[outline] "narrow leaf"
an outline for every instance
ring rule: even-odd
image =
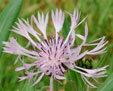
[[[64,24],[63,27],[62,34],[64,37],[65,40],[69,32],[70,28],[70,24],[68,18],[65,18]]]
[[[113,72],[106,80],[103,85],[99,88],[98,87],[97,91],[112,91],[113,89]]]
[[[58,91],[59,87],[59,83],[55,80],[53,82],[53,87],[54,91]]]
[[[113,56],[110,60],[109,67],[107,70],[108,75],[111,75],[109,74],[113,73]]]
[[[86,87],[82,79],[80,74],[69,69],[68,70],[68,74],[66,75],[68,80],[72,80],[74,82],[73,86],[74,85],[75,88],[76,86],[76,90],[79,91],[83,91],[87,88]]]
[[[105,61],[109,59],[112,52],[113,45],[111,45],[107,48],[108,50],[107,51],[103,56],[101,60],[100,59],[98,66],[97,64],[97,68],[101,67],[105,65],[107,61]]]
[[[73,84],[74,87],[76,87],[76,90],[79,91],[79,90],[81,91],[86,88],[84,87],[85,86],[82,80],[81,75],[79,73],[72,71],[72,70],[68,69],[68,73],[66,74],[66,76],[69,82],[69,80],[72,80],[74,84]],[[62,34],[64,36],[64,39],[66,39],[67,35],[68,35],[70,29],[70,24],[68,18],[65,18],[64,25],[63,26]],[[71,90],[67,90],[67,91],[71,91]],[[75,42],[76,43],[76,42]],[[76,45],[76,44],[75,44]],[[67,88],[66,88],[67,89]],[[74,89],[74,88],[73,88]],[[72,91],[73,91],[73,90]],[[75,90],[74,91],[75,91]]]
[[[35,88],[33,87],[31,87],[33,83],[33,81],[29,82],[27,79],[26,81],[23,88],[22,87],[22,91],[35,91]]]
[[[10,29],[12,25],[15,21],[20,11],[22,4],[24,1],[25,0],[12,0],[8,5],[3,11],[0,15],[0,57],[2,53],[2,45],[3,47],[2,42],[7,40],[9,36],[10,32],[9,29]]]
[[[65,86],[65,91],[77,91],[75,87],[75,85],[73,81],[68,81]],[[77,90],[80,91],[82,90]]]

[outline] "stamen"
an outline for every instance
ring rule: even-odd
[[[62,46],[62,45],[64,41],[63,39],[60,46],[61,48]]]
[[[56,52],[57,50],[57,45],[56,47]]]
[[[43,48],[41,48],[43,52],[47,53],[46,52]]]
[[[44,38],[45,43],[49,46],[49,44],[47,40],[45,39]]]

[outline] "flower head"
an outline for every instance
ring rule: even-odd
[[[12,31],[26,38],[29,42],[27,46],[25,48],[20,45],[16,40],[16,39],[12,37],[10,38],[10,42],[3,42],[4,46],[4,52],[13,54],[18,55],[18,60],[19,58],[23,65],[23,66],[16,69],[16,71],[26,70],[25,71],[26,76],[20,77],[19,76],[20,81],[22,80],[29,79],[29,82],[34,76],[39,75],[40,75],[38,79],[34,82],[33,86],[37,84],[42,79],[44,75],[46,75],[50,76],[50,89],[52,90],[53,79],[63,80],[67,78],[63,75],[67,73],[67,68],[68,68],[81,74],[82,77],[84,81],[88,84],[93,87],[97,87],[95,86],[87,80],[87,76],[88,77],[96,78],[105,77],[106,70],[104,69],[108,66],[101,67],[103,68],[93,69],[87,69],[77,66],[76,62],[78,61],[86,55],[97,55],[105,53],[106,47],[103,47],[108,43],[104,41],[105,37],[100,38],[90,42],[91,43],[87,43],[88,30],[87,23],[85,25],[85,35],[77,34],[75,32],[76,27],[80,25],[85,19],[85,17],[79,24],[80,13],[79,15],[78,9],[76,12],[75,9],[73,14],[69,13],[67,14],[69,14],[71,18],[71,22],[70,31],[68,34],[66,39],[64,40],[59,34],[63,26],[64,20],[64,14],[61,9],[59,12],[58,10],[58,8],[54,14],[53,10],[51,13],[52,19],[56,32],[56,33],[55,37],[50,36],[50,38],[47,38],[46,31],[48,21],[49,17],[49,13],[48,12],[44,20],[44,15],[42,12],[42,16],[38,11],[38,15],[37,19],[34,15],[31,17],[34,22],[39,30],[42,32],[40,33],[39,33],[34,29],[33,25],[29,23],[29,21],[24,19],[22,20],[19,19],[19,23],[16,23],[17,25]],[[82,40],[82,43],[80,44],[75,48],[73,48],[75,39],[76,36]],[[82,47],[84,46],[97,46],[93,48],[95,49],[89,50],[87,50],[81,53]],[[29,64],[25,62],[24,58],[20,56],[30,57],[28,58],[33,59],[37,61],[30,63]],[[28,48],[27,48],[30,44],[32,45],[34,50],[28,50]],[[33,67],[34,67],[33,71],[31,72],[28,70]],[[35,38],[33,39],[31,36],[31,35]],[[34,39],[37,39],[37,41],[35,40]],[[38,70],[38,71],[35,70],[39,69]],[[43,41],[42,39],[43,37]]]

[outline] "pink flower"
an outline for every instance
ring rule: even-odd
[[[106,67],[108,66],[101,67],[103,68],[93,69],[87,69],[80,67],[77,66],[76,63],[78,61],[86,55],[97,55],[102,54],[106,52],[106,47],[103,47],[108,43],[104,41],[105,37],[100,38],[90,42],[91,43],[87,43],[88,30],[87,23],[85,23],[85,35],[77,34],[75,33],[75,29],[86,19],[84,18],[80,23],[79,20],[80,16],[79,12],[74,10],[74,12],[73,14],[67,13],[69,14],[71,18],[71,22],[70,31],[68,34],[67,38],[64,40],[59,34],[63,26],[64,20],[64,14],[61,9],[59,12],[58,10],[58,8],[54,14],[53,10],[51,13],[52,19],[56,32],[55,38],[50,36],[50,39],[48,39],[46,33],[47,25],[49,17],[49,13],[48,12],[44,20],[44,15],[42,12],[42,16],[38,11],[38,17],[35,17],[34,14],[31,18],[31,23],[29,23],[29,21],[24,19],[20,20],[20,18],[18,23],[16,23],[18,27],[14,27],[14,28],[12,31],[26,38],[29,42],[27,46],[25,48],[23,47],[19,44],[18,43],[15,38],[11,37],[10,40],[10,42],[3,42],[4,46],[4,52],[13,54],[18,55],[18,60],[19,58],[23,65],[23,66],[16,69],[16,71],[26,70],[25,71],[26,76],[22,77],[19,77],[20,81],[22,80],[29,79],[29,82],[34,76],[39,75],[40,75],[38,79],[34,82],[33,86],[37,84],[42,79],[44,75],[49,75],[50,77],[50,90],[52,91],[53,81],[53,79],[63,80],[67,78],[63,75],[67,73],[67,69],[63,66],[65,66],[70,69],[81,74],[82,77],[84,82],[93,87],[97,87],[88,81],[87,77],[96,78],[106,77]],[[82,40],[82,43],[77,46],[79,47],[73,48],[75,39],[75,38],[76,36]],[[37,61],[27,64],[29,63],[25,63],[24,59],[21,56],[29,57],[31,60],[34,59]],[[96,46],[91,50],[87,50],[81,53],[82,47],[86,47],[84,46]],[[32,24],[31,24],[33,21],[41,32],[42,33],[38,33],[34,28]],[[33,46],[34,50],[29,50],[27,49],[30,44]],[[33,72],[29,72],[29,70],[31,67],[35,67],[34,68]],[[32,35],[34,38],[34,39],[30,36]],[[36,69],[38,69],[37,73],[36,70]],[[43,37],[43,41],[42,39]]]

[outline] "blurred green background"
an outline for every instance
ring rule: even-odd
[[[49,10],[50,13],[51,9],[61,8],[64,11],[73,12],[73,10],[78,8],[81,13],[81,19],[83,19],[87,14],[88,16],[85,22],[88,22],[89,33],[88,37],[88,41],[90,41],[103,36],[106,36],[106,40],[108,40],[109,41],[108,46],[108,51],[107,53],[102,55],[103,56],[95,56],[91,57],[93,65],[93,69],[94,68],[99,64],[102,66],[107,65],[105,64],[110,64],[110,66],[108,69],[108,76],[112,74],[113,68],[113,27],[113,0],[24,0],[24,4],[23,5],[20,13],[19,14],[19,18],[26,18],[24,19],[30,18],[31,15],[34,14],[36,15],[38,11],[43,12],[46,14]],[[21,72],[15,72],[15,68],[20,66],[22,64],[18,62],[16,65],[14,63],[16,58],[17,57],[10,54],[3,53],[2,57],[0,59],[0,91],[32,91],[30,87],[29,89],[29,84],[25,84],[28,82],[24,81],[20,82],[18,80],[18,76],[21,76],[25,73]],[[45,88],[45,86],[48,87],[49,85],[48,77],[45,77],[35,88],[35,91],[37,91],[36,89]],[[15,34],[11,32],[9,36],[13,36],[17,38],[20,44],[25,45],[27,42],[27,40],[20,36]],[[11,0],[0,0],[0,13],[2,12],[4,8],[8,5]],[[77,28],[81,34],[84,30],[84,23]],[[48,33],[53,31],[54,28],[52,27],[51,29],[51,26],[53,26],[51,22],[49,22]],[[104,78],[99,81],[103,82],[97,86],[100,87],[104,84],[102,84],[105,80],[105,78]],[[95,91],[98,89],[93,89],[91,91]],[[113,89],[111,90],[108,91],[113,91]],[[62,85],[61,88],[62,89],[63,89]],[[23,38],[25,41],[24,43]],[[103,62],[98,62],[101,61]],[[28,88],[25,87],[27,86]],[[100,90],[103,91],[105,90]],[[79,91],[81,91],[80,89]],[[64,83],[65,85],[65,82]]]

